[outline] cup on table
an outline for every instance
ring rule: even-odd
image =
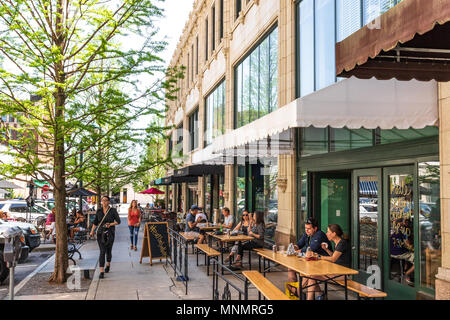
[[[324,243],[321,243],[322,248],[323,247],[328,248],[328,244],[326,242],[322,242]]]

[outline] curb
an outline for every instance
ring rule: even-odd
[[[100,270],[101,269],[97,268],[98,262],[98,260],[95,268],[95,272],[87,293],[85,300],[95,300],[96,295],[98,287],[100,281],[99,280]]]
[[[31,273],[18,284],[14,289],[14,296],[25,286],[27,282],[48,264],[50,260],[54,258],[55,254],[54,254],[51,256],[39,266]],[[8,295],[2,300],[9,300],[10,297],[9,292]]]

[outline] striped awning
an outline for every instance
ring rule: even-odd
[[[378,182],[374,181],[360,181],[359,184],[359,194],[366,195],[377,195],[378,193]]]

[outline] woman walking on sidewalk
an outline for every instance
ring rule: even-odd
[[[136,251],[137,251],[137,242],[140,224],[141,222],[141,212],[138,207],[137,205],[137,201],[133,199],[128,210],[128,223],[130,234],[131,245],[130,249]],[[134,237],[134,248],[133,245],[133,235]]]
[[[97,232],[97,240],[100,250],[99,262],[100,268],[100,278],[104,278],[104,272],[108,273],[110,270],[110,265],[112,257],[112,249],[114,241],[115,233],[115,225],[121,224],[120,218],[116,209],[110,206],[110,198],[107,196],[103,196],[101,200],[101,207],[97,210],[90,234],[93,238],[95,229],[98,225]],[[106,256],[106,268],[104,268],[105,264],[105,254]]]

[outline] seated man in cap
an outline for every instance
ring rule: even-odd
[[[198,237],[198,242],[196,243],[202,244],[205,240],[205,232],[200,230],[197,226],[200,222],[201,221],[201,217],[196,217],[199,211],[199,207],[196,205],[192,205],[191,209],[186,218],[186,221],[185,232],[194,232],[199,234]]]

